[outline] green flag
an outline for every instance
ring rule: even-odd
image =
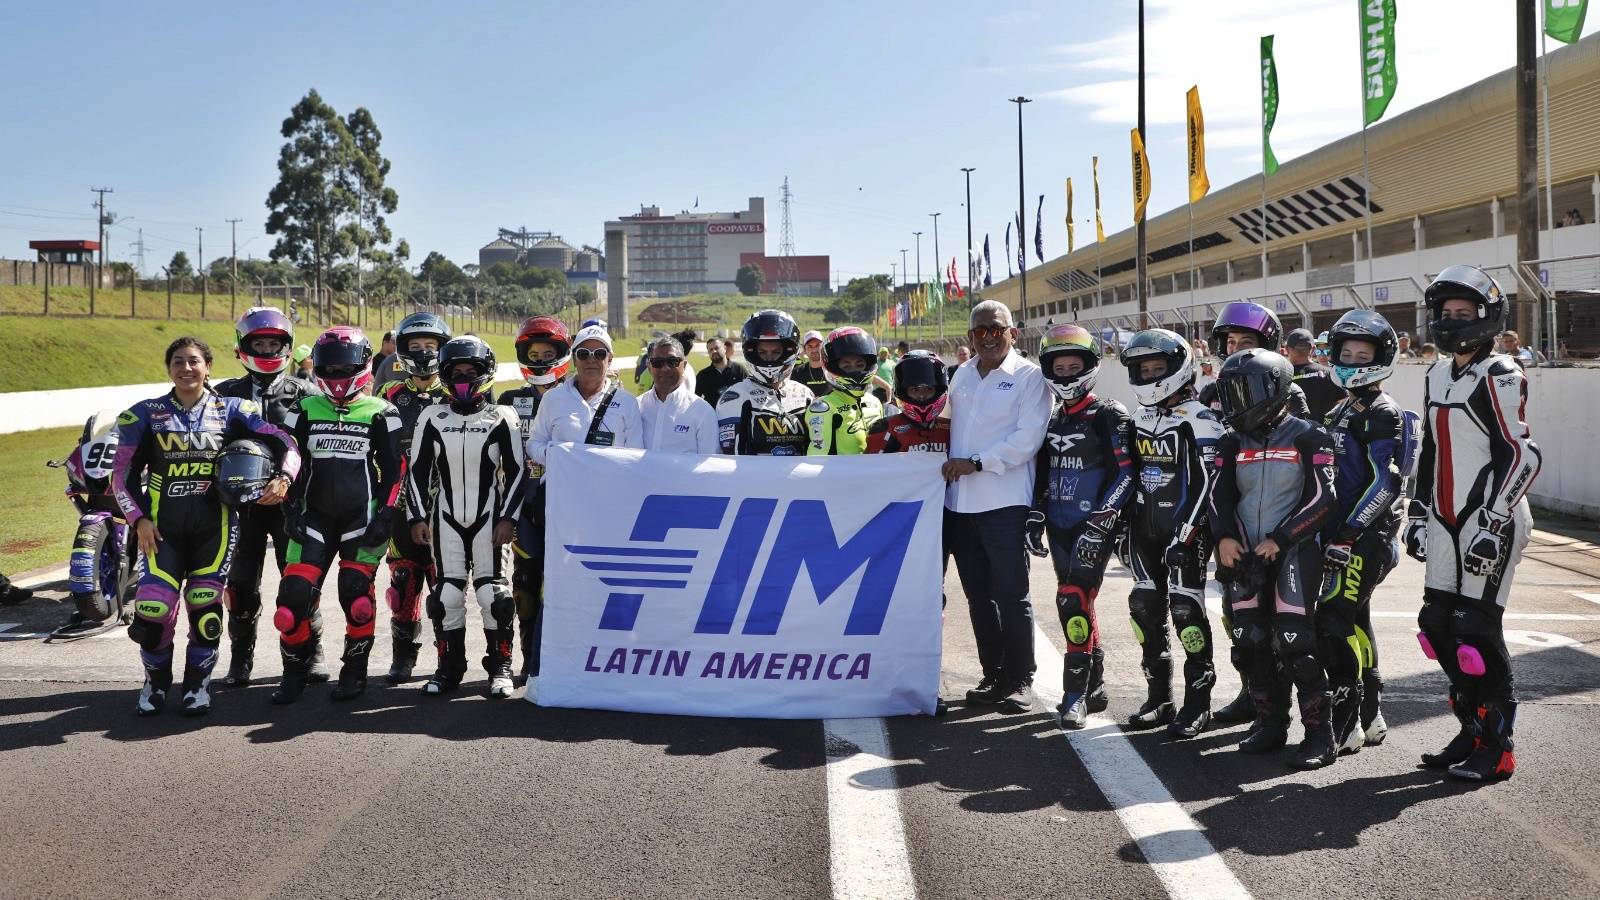
[[[1585,16],[1587,0],[1544,0],[1544,30],[1548,36],[1562,43],[1572,43],[1578,40],[1581,34]]]
[[[1273,50],[1274,35],[1267,35],[1260,39],[1261,66],[1262,122],[1262,148],[1263,172],[1268,175],[1274,174],[1280,167],[1270,144],[1271,132],[1274,126],[1278,103],[1278,87]]]
[[[1362,78],[1364,102],[1364,125],[1370,125],[1383,117],[1397,87],[1395,36],[1396,6],[1397,0],[1358,0],[1361,24]]]

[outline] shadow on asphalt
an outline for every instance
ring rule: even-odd
[[[1369,748],[1363,754],[1385,754],[1385,764],[1395,770],[1385,775],[1343,778],[1324,784],[1276,781],[1293,774],[1279,753],[1252,757],[1232,749],[1248,733],[1245,725],[1212,730],[1190,741],[1172,742],[1153,732],[1128,732],[1128,736],[1162,778],[1175,800],[1185,804],[1210,803],[1192,814],[1217,850],[1235,849],[1254,856],[1279,856],[1311,850],[1357,847],[1362,833],[1372,826],[1392,821],[1416,804],[1469,792],[1479,786],[1449,778],[1443,772],[1420,768],[1418,757],[1397,747]],[[1555,647],[1516,656],[1519,698],[1526,704],[1588,691],[1600,684],[1600,658],[1576,647]],[[1424,741],[1428,747],[1443,746],[1457,731],[1445,700],[1446,682],[1441,672],[1436,671],[1386,680],[1384,714],[1391,728],[1438,718],[1438,728]],[[1328,773],[1301,776],[1321,780],[1350,768],[1358,757],[1341,759]],[[1128,861],[1144,861],[1141,851],[1131,840],[1119,850]],[[1301,734],[1296,713],[1290,740],[1297,741]]]

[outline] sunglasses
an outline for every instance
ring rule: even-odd
[[[684,361],[680,358],[674,358],[652,357],[648,359],[648,363],[651,368],[676,368]]]
[[[602,361],[608,358],[610,352],[603,348],[592,349],[588,348],[579,348],[572,352],[573,357],[579,361],[586,361],[593,359]]]
[[[1005,334],[1010,330],[1009,326],[994,324],[976,326],[970,329],[969,334],[975,338],[982,338],[999,337]]]

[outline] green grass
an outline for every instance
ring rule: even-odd
[[[73,449],[81,430],[79,426],[0,435],[0,511],[0,570],[10,575],[42,566],[66,565],[77,523],[77,511],[64,494],[67,478],[64,470],[45,467],[46,460],[63,458]]]
[[[7,364],[0,365],[0,392],[41,390],[159,382],[167,379],[163,355],[166,346],[178,336],[194,335],[210,343],[214,353],[213,377],[218,380],[242,374],[243,369],[233,356],[235,335],[231,322],[25,316],[0,318],[14,347],[26,349],[16,353]],[[501,360],[515,360],[513,340],[509,335],[482,334]],[[309,344],[320,326],[300,327],[296,340]],[[382,334],[375,327],[369,336],[375,341]]]

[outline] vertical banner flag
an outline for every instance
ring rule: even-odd
[[[1544,0],[1544,30],[1548,36],[1562,43],[1573,43],[1580,37],[1586,13],[1586,0]]]
[[[825,466],[803,457],[710,457],[562,444],[550,449],[547,503],[550,519],[564,524],[545,534],[547,590],[538,705],[704,716],[779,718],[854,717],[933,713],[939,684],[941,649],[941,529],[945,489],[935,454],[913,453],[831,458]]]
[[[1075,240],[1075,233],[1073,219],[1073,189],[1072,180],[1069,176],[1066,180],[1066,208],[1065,223],[1067,232],[1068,248],[1068,254],[1074,252]]]
[[[1036,221],[1034,243],[1037,258],[1040,263],[1044,263],[1043,250],[1042,223],[1042,206],[1045,195],[1040,193],[1036,213]]]
[[[1136,224],[1143,221],[1151,187],[1151,183],[1147,157],[1142,139],[1138,129],[1134,127],[1131,131],[1133,192],[1134,206],[1134,220]]]
[[[1017,263],[1019,272],[1026,272],[1026,234],[1023,220],[1024,210],[1018,209],[1015,222],[1017,239],[1016,248]]]
[[[1098,180],[1098,156],[1092,156],[1092,173],[1094,201],[1094,216],[1097,242],[1101,243],[1105,242],[1105,236],[1101,211],[1101,203],[1100,188]]]
[[[1260,38],[1262,111],[1261,115],[1263,172],[1267,175],[1272,175],[1278,170],[1279,164],[1271,147],[1270,140],[1278,106],[1278,85],[1273,51],[1274,35],[1267,35]]]
[[[992,261],[990,247],[990,238],[988,234],[985,234],[982,257],[984,266],[984,286],[988,286],[992,285]]]
[[[1011,243],[1012,223],[1008,223],[1005,238],[1005,244],[1008,272],[1007,279],[1014,277],[1014,272],[1011,259]]]
[[[1395,24],[1397,15],[1396,0],[1357,0],[1361,18],[1362,72],[1364,103],[1364,126],[1372,124],[1382,118],[1395,92],[1397,85]]]
[[[1207,194],[1210,186],[1205,164],[1204,123],[1198,87],[1193,85],[1187,95],[1188,173],[1190,203],[1196,203]]]

